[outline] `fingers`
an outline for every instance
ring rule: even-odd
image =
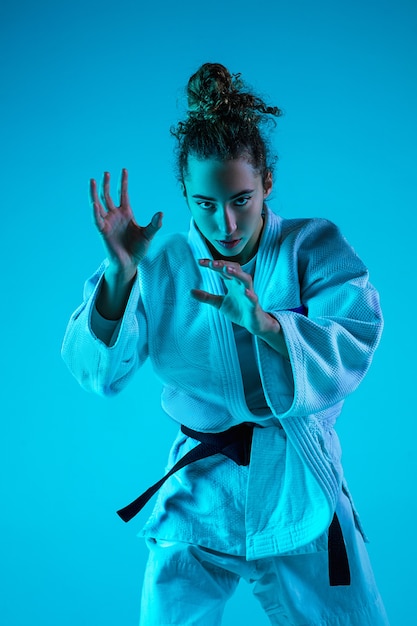
[[[218,309],[220,309],[224,300],[224,296],[218,296],[199,289],[192,289],[190,293],[192,297],[202,303],[210,304],[211,305]]]
[[[254,291],[248,288],[245,289],[245,294],[252,304],[255,306],[258,304],[258,297]]]
[[[93,210],[94,220],[97,227],[101,230],[106,214],[106,212],[104,208],[101,204],[98,197],[97,190],[96,182],[94,179],[90,179],[90,185],[89,190],[90,202],[93,206]]]
[[[102,226],[108,212],[116,210],[116,208],[110,196],[110,176],[109,172],[105,172],[100,187],[100,198],[102,202],[100,202],[95,179],[90,179],[89,196],[90,194],[90,202],[93,206],[94,220],[97,226],[101,229]],[[123,168],[121,178],[119,189],[120,204],[124,206],[129,206],[128,189],[128,174],[127,169]]]
[[[125,206],[129,205],[128,188],[128,172],[126,168],[123,168],[122,170],[118,193],[120,201],[120,206]]]
[[[108,211],[112,211],[116,209],[116,208],[110,196],[110,176],[109,172],[105,172],[102,181],[100,189],[100,197],[105,207]]]
[[[100,190],[100,198],[107,211],[111,211],[117,209],[110,195],[110,172],[104,172]],[[120,202],[120,206],[129,206],[128,187],[128,170],[123,167],[118,189],[118,193]],[[90,202],[98,202],[98,198],[95,181],[91,178],[90,185]],[[93,187],[93,182],[94,184],[94,190]]]
[[[230,262],[223,260],[199,259],[200,266],[206,267],[221,274],[223,278],[234,279],[241,284],[247,289],[252,290],[253,284],[252,276],[244,272],[239,264],[234,262]]]
[[[95,179],[90,179],[89,192],[90,203],[99,203],[99,199],[98,199],[96,183]]]

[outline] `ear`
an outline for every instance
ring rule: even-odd
[[[273,181],[272,172],[269,170],[267,170],[263,184],[264,190],[264,199],[265,199],[271,194],[273,186]]]
[[[187,194],[186,189],[184,182],[181,182],[180,185],[182,193],[185,198],[187,198]]]

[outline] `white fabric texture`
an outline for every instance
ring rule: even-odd
[[[288,361],[260,339],[255,338],[256,358],[266,400],[274,419],[282,424],[287,440],[284,463],[277,428],[255,428],[247,491],[246,524],[246,556],[250,560],[298,550],[321,536],[331,522],[343,480],[338,440],[333,427],[346,396],[356,389],[368,369],[382,330],[382,320],[377,293],[369,282],[366,268],[333,223],[320,219],[282,219],[268,209],[257,257],[254,286],[262,308],[279,319],[290,357]],[[69,368],[84,388],[105,395],[119,393],[148,356],[163,385],[162,404],[164,409],[174,420],[196,430],[218,432],[245,421],[270,424],[271,417],[255,416],[247,408],[232,324],[216,309],[197,302],[190,297],[190,289],[199,288],[215,293],[224,293],[224,285],[217,274],[198,265],[197,258],[212,256],[192,221],[188,235],[178,234],[158,238],[141,264],[117,336],[109,347],[92,333],[90,321],[106,261],[86,284],[83,303],[71,317],[64,340],[62,354]],[[302,305],[308,308],[308,316],[289,310]],[[283,480],[276,480],[285,465]]]

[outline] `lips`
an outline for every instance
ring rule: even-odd
[[[226,249],[232,249],[238,246],[240,243],[242,239],[240,238],[241,239],[236,239],[228,241],[224,240],[218,240],[218,243],[223,247]]]

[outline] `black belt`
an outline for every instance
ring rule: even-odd
[[[191,463],[220,453],[226,456],[239,465],[245,466],[249,465],[254,424],[245,423],[233,427],[224,432],[216,433],[204,433],[195,431],[184,426],[180,427],[184,434],[201,442],[181,458],[163,478],[149,488],[140,496],[128,505],[116,512],[123,521],[127,522],[137,515],[150,499],[160,488],[170,476]],[[345,543],[339,521],[335,513],[328,532],[328,550],[329,576],[330,586],[350,585],[350,572]]]

